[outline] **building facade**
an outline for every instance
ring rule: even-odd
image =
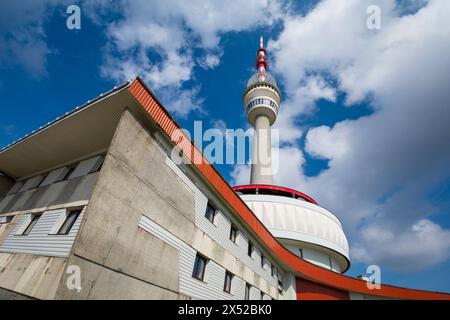
[[[16,142],[0,150],[0,299],[206,299],[273,300],[318,299],[450,299],[446,294],[381,285],[380,289],[371,290],[365,281],[342,275],[349,268],[348,245],[340,222],[332,213],[320,207],[313,199],[298,191],[267,184],[270,180],[255,180],[251,185],[232,188],[185,135],[181,134],[178,125],[140,78],[136,78],[102,95]],[[180,165],[172,160],[171,153],[176,145],[185,161]]]

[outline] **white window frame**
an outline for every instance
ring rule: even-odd
[[[51,235],[59,235],[58,233],[61,228],[66,220],[68,216],[72,211],[81,210],[80,215],[83,213],[84,208],[79,208],[75,209],[69,208],[63,208],[65,209],[61,209],[49,211],[45,212],[48,213],[57,214],[59,215],[54,225],[48,234]]]
[[[0,216],[0,225],[6,224],[10,223],[13,217],[14,216]]]
[[[26,229],[31,222],[33,213],[28,213],[30,214],[25,214],[22,218],[20,222],[20,226],[19,227],[15,233],[15,235],[19,236],[23,234]]]

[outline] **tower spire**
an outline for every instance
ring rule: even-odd
[[[259,80],[261,81],[265,81],[266,77],[266,69],[268,65],[266,54],[266,51],[264,47],[264,41],[263,36],[260,36],[260,47],[257,53],[257,57],[256,66],[259,73]]]

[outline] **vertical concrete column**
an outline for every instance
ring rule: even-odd
[[[256,117],[254,125],[254,133],[252,149],[252,155],[251,176],[250,183],[255,184],[272,185],[273,183],[272,161],[271,156],[271,139],[270,122],[268,117],[264,115],[260,115]]]

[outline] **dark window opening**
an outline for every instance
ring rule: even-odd
[[[28,225],[25,229],[22,235],[28,235],[31,231],[33,228],[37,223],[42,214],[33,214],[31,218],[31,220]]]
[[[207,262],[207,259],[197,254],[195,261],[194,266],[192,277],[202,281],[204,280],[205,271]]]
[[[252,256],[254,250],[254,246],[252,242],[252,241],[249,240],[248,245],[248,256],[252,257]]]
[[[236,243],[237,239],[237,232],[238,232],[236,227],[233,225],[231,225],[230,232],[230,240],[234,243]]]
[[[245,295],[244,300],[250,300],[250,292],[251,288],[250,284],[246,283],[245,288]]]
[[[214,207],[209,203],[208,203],[205,214],[205,217],[212,223],[214,223],[214,221],[216,214],[216,208]]]
[[[276,269],[274,265],[271,265],[271,273],[272,277],[275,277],[276,275]]]
[[[71,211],[67,216],[63,224],[56,234],[60,235],[68,235],[70,231],[75,223],[81,212],[81,210],[77,210],[75,211]]]
[[[229,293],[231,293],[231,287],[233,275],[230,272],[226,271],[225,275],[224,288],[224,292]]]

